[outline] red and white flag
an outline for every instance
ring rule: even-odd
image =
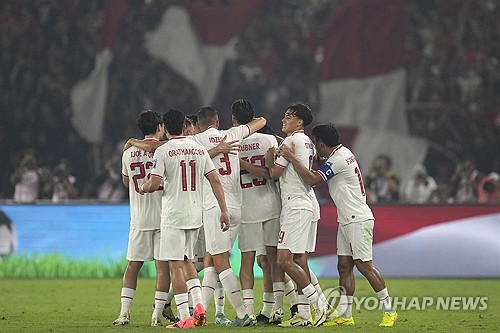
[[[227,60],[233,53],[238,36],[247,23],[260,0],[248,0],[227,4],[218,3],[209,5],[196,3],[186,6],[170,6],[165,12],[157,29],[146,36],[145,47],[152,56],[159,58],[196,87],[203,105],[210,104],[218,90],[221,73]]]
[[[70,92],[70,100],[72,111],[72,116],[71,121],[75,129],[80,136],[88,142],[93,143],[98,143],[102,142],[103,136],[103,129],[108,91],[108,69],[113,57],[112,52],[112,48],[114,44],[120,23],[125,13],[126,4],[124,0],[107,0],[101,39],[101,50],[96,56],[95,66],[90,75],[73,86]]]

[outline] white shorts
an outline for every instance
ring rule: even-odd
[[[267,246],[277,247],[278,243],[278,238],[280,231],[280,218],[278,217],[267,221],[263,223],[264,239],[264,245]]]
[[[129,231],[128,248],[126,258],[129,261],[150,261],[156,259],[158,259],[159,255],[160,245],[160,236],[161,234],[159,229],[155,230],[149,230],[143,231],[134,229]]]
[[[202,268],[203,270],[203,265],[204,255],[206,251],[204,226],[202,225],[199,229],[198,237],[197,238],[193,253],[194,255],[192,261],[197,271],[201,271]]]
[[[314,253],[315,251],[316,246],[317,230],[318,224],[318,220],[314,220],[311,222],[311,226],[309,232],[307,246],[307,252],[310,253]]]
[[[220,210],[217,206],[207,210],[203,210],[203,219],[205,235],[206,251],[212,255],[220,254],[225,252],[229,252],[234,244],[241,222],[241,209],[234,209],[230,208],[228,209],[230,217],[230,229],[224,232],[220,229]]]
[[[313,216],[313,212],[301,209],[297,209],[283,208],[280,218],[280,223],[281,227],[278,239],[278,249],[288,249],[291,253],[298,254],[307,253],[308,236],[311,228],[311,223]]]
[[[241,252],[249,252],[256,251],[264,249],[264,236],[263,223],[258,222],[256,223],[242,223],[239,230],[238,239],[238,245]]]
[[[373,235],[374,219],[361,222],[355,222],[339,226],[337,237],[337,255],[350,256],[354,259],[358,259],[362,261],[372,261],[372,245]]]
[[[198,236],[199,228],[193,229],[182,229],[167,227],[161,227],[161,246],[159,256],[159,260],[165,261],[174,260],[184,260],[185,258],[193,260],[194,256],[194,249]]]

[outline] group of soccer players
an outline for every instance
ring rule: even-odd
[[[248,100],[239,99],[231,105],[233,127],[220,131],[217,111],[211,107],[202,107],[195,116],[186,116],[178,109],[171,109],[162,115],[155,111],[144,111],[138,116],[137,125],[145,136],[143,140],[130,139],[124,147],[122,162],[123,184],[129,188],[131,218],[127,256],[128,264],[123,278],[120,315],[112,324],[123,325],[130,323],[130,308],[137,284],[138,273],[144,261],[155,260],[157,276],[154,309],[150,325],[161,326],[162,315],[174,323],[166,328],[189,328],[205,325],[208,305],[215,298],[215,323],[233,326],[250,326],[258,323],[282,326],[354,325],[351,308],[354,290],[354,265],[366,277],[382,302],[384,311],[381,326],[392,326],[397,318],[383,279],[371,263],[371,245],[374,218],[366,202],[361,173],[352,153],[340,144],[337,130],[331,123],[314,126],[312,141],[303,131],[313,120],[310,108],[301,102],[286,107],[281,129],[287,136],[283,139],[273,134],[263,117],[255,118],[253,106]],[[338,246],[340,285],[345,291],[340,298],[339,311],[329,305],[314,274],[308,267],[308,254],[314,252],[320,211],[313,186],[323,181],[327,182],[330,194],[338,209],[339,231],[337,238]],[[264,272],[263,308],[255,317],[253,288],[254,284],[253,268],[255,257]],[[240,284],[229,264],[229,253],[237,236],[241,253]],[[224,298],[228,298],[236,313],[235,320],[228,320],[224,313]],[[292,305],[290,319],[284,320],[283,301],[286,294]],[[319,171],[312,170],[312,163],[318,157],[326,163]],[[174,297],[178,316],[174,316],[170,306]],[[203,284],[198,280],[198,271],[204,270]]]

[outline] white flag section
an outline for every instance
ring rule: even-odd
[[[408,234],[374,244],[373,249],[373,261],[376,268],[386,277],[500,277],[500,244],[498,240],[500,236],[500,213],[497,213],[461,219],[426,227]],[[315,272],[324,277],[339,276],[336,270],[337,260],[337,255],[329,255],[311,259],[311,264],[315,267],[324,267],[322,272]]]
[[[320,111],[316,118],[318,122],[332,122],[339,126],[358,126],[368,127],[382,131],[388,129],[404,133],[408,132],[405,108],[406,73],[404,69],[398,69],[387,74],[361,78],[347,78],[320,82]]]
[[[171,6],[166,11],[163,16],[160,24],[156,30],[146,35],[145,46],[149,54],[162,60],[180,75],[190,82],[197,88],[202,105],[206,105],[211,103],[218,89],[220,78],[225,62],[233,53],[237,37],[232,38],[229,42],[224,45],[217,45],[203,44],[199,38],[191,23],[189,14],[186,8],[178,6]]]
[[[362,127],[358,132],[353,142],[352,150],[355,155],[363,174],[367,173],[373,161],[377,155],[384,154],[391,157],[392,167],[400,176],[402,182],[411,178],[414,167],[418,164],[422,166],[429,149],[429,145],[427,140],[417,137],[404,134],[394,131],[383,131],[372,128]]]
[[[72,116],[71,121],[78,134],[87,141],[94,144],[102,142],[103,134],[103,128],[105,116],[105,109],[107,100],[108,80],[108,68],[111,62],[113,56],[110,50],[107,48],[100,53],[96,55],[95,67],[87,78],[77,83],[70,91],[70,101],[72,109]]]

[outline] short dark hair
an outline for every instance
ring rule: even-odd
[[[315,140],[321,140],[326,146],[330,147],[334,147],[340,144],[340,137],[338,132],[333,123],[327,123],[325,124],[319,124],[313,127],[312,131],[312,135]]]
[[[147,135],[156,134],[157,126],[162,123],[162,117],[160,113],[156,111],[152,110],[145,110],[140,113],[137,118],[137,125],[143,134],[143,135]]]
[[[303,127],[305,127],[311,123],[313,119],[312,112],[309,106],[304,103],[300,102],[287,106],[287,110],[291,110],[290,115],[294,115],[298,118],[303,120]]]
[[[203,127],[207,127],[214,124],[218,119],[218,114],[216,109],[212,107],[202,107],[198,112],[197,117],[198,115],[198,123]]]
[[[183,112],[177,109],[170,109],[164,113],[163,118],[163,122],[167,131],[171,135],[175,135],[173,136],[181,135],[184,127],[184,123],[186,118]]]
[[[246,124],[250,122],[254,117],[255,115],[255,111],[254,107],[250,101],[243,99],[238,99],[232,104],[231,108],[232,114],[239,124]]]
[[[191,115],[186,115],[186,119],[188,119],[188,120],[191,124],[196,126],[198,123],[198,119],[197,115],[193,114],[189,114]]]
[[[273,135],[275,135],[275,131],[267,124],[266,125],[257,131],[259,133]]]

